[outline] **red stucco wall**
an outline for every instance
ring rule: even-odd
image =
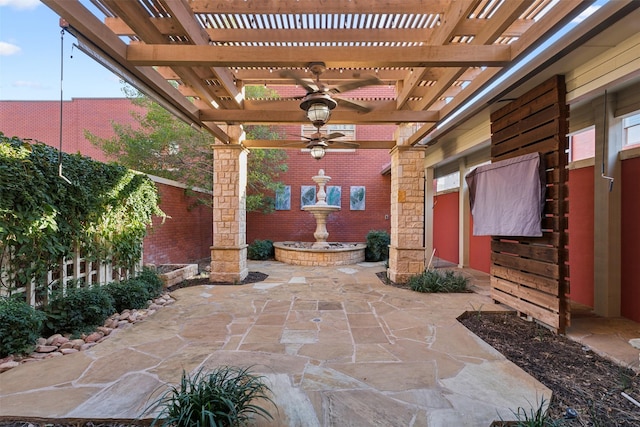
[[[473,218],[471,215],[470,223],[469,254],[469,267],[473,269],[487,273],[490,273],[491,261],[491,236],[473,236]]]
[[[436,256],[455,263],[459,263],[459,241],[458,237],[459,225],[459,192],[453,192],[436,196],[434,210],[434,246],[436,250]],[[473,236],[473,219],[471,216],[470,220],[469,253],[469,268],[490,274],[491,258],[491,254],[490,250],[491,236]]]
[[[459,202],[458,191],[438,195],[434,198],[433,215],[434,226],[433,229],[433,243],[436,250],[436,257],[458,264],[459,260]]]
[[[621,315],[640,323],[640,157],[622,161],[622,216],[621,220],[622,234],[621,262],[622,266],[621,273]]]
[[[568,230],[569,238],[570,299],[590,307],[594,307],[594,177],[594,166],[569,170],[569,180],[568,184],[570,197],[569,210],[569,226]]]
[[[161,200],[161,209],[169,216],[163,221],[157,218],[153,220],[153,225],[144,241],[143,251],[144,249],[143,263],[148,264],[189,263],[210,257],[210,247],[212,243],[213,228],[212,223],[213,214],[210,207],[197,204],[195,198],[186,196],[185,189],[160,183],[156,183]]]

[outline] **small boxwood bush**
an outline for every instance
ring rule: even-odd
[[[11,354],[22,354],[32,351],[36,341],[40,336],[45,318],[44,313],[35,309],[25,302],[17,299],[4,297],[0,299],[0,358],[4,357]]]
[[[107,317],[114,313],[114,300],[104,287],[95,286],[86,288],[78,288],[68,287],[65,293],[59,291],[55,292],[44,310],[46,315],[45,330],[46,334],[61,333],[78,334],[88,332],[103,324]]]
[[[163,283],[160,277],[154,269],[147,267],[143,267],[142,271],[138,274],[137,278],[144,283],[151,299],[155,298],[161,295],[163,291]]]
[[[425,271],[421,274],[410,277],[407,283],[410,288],[415,291],[419,292],[440,293],[467,292],[468,278],[449,270],[444,271],[431,269]]]
[[[365,250],[365,257],[366,261],[375,262],[385,260],[387,260],[389,256],[390,235],[384,230],[371,230],[366,237],[367,246]]]
[[[104,288],[110,295],[113,299],[114,303],[114,308],[116,312],[121,312],[126,309],[138,309],[146,307],[148,300],[152,299],[146,282],[137,278],[108,284]]]
[[[247,255],[248,259],[255,260],[266,260],[274,257],[274,249],[272,240],[254,240],[254,242],[248,246],[248,250]]]

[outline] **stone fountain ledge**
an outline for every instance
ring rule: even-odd
[[[312,248],[311,243],[305,242],[285,242],[274,242],[275,255],[275,259],[282,262],[293,265],[308,266],[332,266],[356,264],[365,261],[365,254],[366,244],[362,243],[328,243],[329,247],[324,249]]]

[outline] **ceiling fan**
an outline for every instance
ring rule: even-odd
[[[336,86],[329,86],[320,81],[320,75],[326,70],[326,66],[324,62],[311,62],[308,67],[315,77],[315,81],[302,78],[290,70],[282,70],[281,77],[291,78],[298,84],[306,89],[307,94],[301,98],[300,108],[307,112],[307,116],[317,128],[325,124],[328,119],[331,110],[339,104],[345,107],[364,113],[371,111],[372,107],[363,102],[340,97],[339,94],[370,85],[382,84],[381,80],[374,76],[367,76],[360,80],[355,80]]]
[[[334,132],[330,134],[326,135],[321,134],[319,130],[318,131],[308,136],[301,136],[308,141],[307,148],[310,148],[314,146],[322,146],[326,148],[331,147],[329,146],[342,147],[355,148],[360,147],[358,143],[346,141],[337,141],[336,139],[346,136],[339,132]]]
[[[324,157],[326,149],[331,147],[340,148],[355,148],[360,147],[358,143],[346,141],[338,141],[337,139],[345,136],[343,133],[335,132],[327,135],[323,135],[318,128],[316,132],[307,136],[300,136],[308,141],[305,148],[310,150],[310,153],[312,157],[318,160]],[[301,143],[286,144],[284,145],[297,145]]]
[[[329,145],[338,144],[342,146],[355,148],[359,146],[359,144],[345,141],[335,141],[335,139],[345,136],[342,133],[336,132],[323,136],[320,132],[318,127],[318,131],[308,137],[302,136],[310,142],[307,145],[311,155],[314,159],[319,160],[324,157],[326,150]]]

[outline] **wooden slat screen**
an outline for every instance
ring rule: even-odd
[[[536,319],[554,329],[559,333],[564,333],[569,320],[569,306],[568,301],[569,283],[567,236],[568,193],[567,184],[567,140],[569,111],[565,101],[566,90],[563,76],[556,76],[491,114],[491,130],[492,134],[491,157],[494,162],[534,152],[541,153],[545,163],[547,184],[546,198],[543,221],[543,236],[539,238],[492,236],[491,251],[491,292],[492,298],[513,308],[522,314]]]

